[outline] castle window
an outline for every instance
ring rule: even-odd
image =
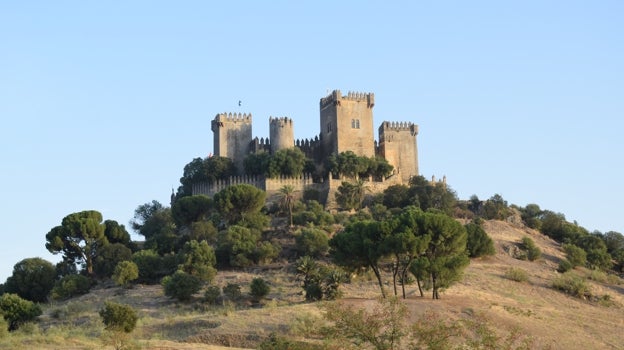
[[[360,129],[360,121],[361,120],[357,119],[355,121],[355,128]]]
[[[356,128],[356,123],[354,118],[353,120],[352,118],[351,123],[352,128]]]
[[[327,122],[327,131],[328,133],[332,131],[332,125],[330,121],[328,124]]]

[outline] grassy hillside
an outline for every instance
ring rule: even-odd
[[[108,285],[100,285],[89,294],[63,302],[52,303],[44,306],[45,310],[38,323],[24,326],[19,330],[0,339],[0,348],[77,349],[111,349],[97,311],[107,299],[131,305],[138,311],[141,320],[127,342],[146,349],[220,349],[224,346],[253,349],[273,332],[295,339],[316,342],[323,340],[311,336],[309,331],[322,323],[320,303],[305,303],[300,286],[290,265],[283,263],[243,271],[219,271],[216,282],[221,287],[229,283],[239,283],[244,295],[248,293],[250,280],[259,276],[270,282],[272,290],[263,306],[253,305],[247,300],[236,303],[230,302],[215,306],[202,303],[200,294],[191,303],[178,303],[164,296],[161,287],[140,285],[128,290]],[[484,317],[502,334],[516,328],[534,339],[533,348],[570,349],[624,349],[624,338],[620,335],[624,322],[624,288],[619,278],[610,278],[579,267],[573,272],[588,279],[593,298],[576,298],[551,288],[552,281],[560,275],[556,270],[563,253],[559,244],[537,232],[518,225],[500,221],[484,222],[484,228],[496,243],[496,255],[471,261],[462,281],[443,292],[441,300],[431,300],[430,294],[420,297],[414,285],[408,286],[408,298],[405,302],[408,308],[410,321],[415,321],[430,309],[445,319],[456,319],[460,317]],[[372,306],[379,295],[379,288],[370,276],[361,276],[342,286],[344,296],[339,302],[364,307]],[[510,253],[524,236],[530,236],[542,251],[542,258],[533,262],[515,259]],[[510,268],[523,269],[529,278],[526,282],[515,282],[505,276]],[[387,291],[392,292],[391,275],[386,271]]]

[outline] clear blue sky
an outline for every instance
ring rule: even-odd
[[[2,244],[0,248],[0,282],[10,275],[14,264],[24,258],[39,256],[55,262],[59,260],[45,249],[45,234],[69,213],[90,209],[100,210],[105,217],[127,225],[136,207],[154,199],[167,204],[172,187],[177,188],[184,164],[214,151],[209,121],[219,112],[251,112],[254,118],[254,135],[268,136],[268,116],[288,116],[294,119],[296,138],[312,137],[319,133],[318,102],[330,90],[373,92],[376,96],[375,125],[387,120],[419,123],[420,170],[425,177],[445,175],[462,200],[476,194],[483,200],[498,192],[510,203],[523,206],[531,202],[560,213],[590,230],[624,232],[622,166],[624,115],[624,1],[539,1],[415,1],[397,3],[358,1],[297,2],[183,1],[5,1],[0,3],[0,156],[3,199],[0,209]]]

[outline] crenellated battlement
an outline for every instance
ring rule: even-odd
[[[245,113],[220,113],[215,116],[215,117],[214,121],[219,122],[240,122],[251,123],[252,121],[252,115],[250,112],[249,114]]]
[[[394,131],[398,132],[403,131],[408,131],[414,136],[418,134],[418,125],[411,122],[392,122],[384,121],[379,129],[380,134],[387,131]]]
[[[320,99],[320,103],[321,109],[331,104],[336,105],[340,105],[340,101],[342,100],[359,102],[366,101],[368,108],[372,108],[375,104],[374,99],[374,93],[358,92],[349,91],[346,96],[342,95],[340,90],[335,90],[325,97]]]
[[[291,118],[285,117],[274,117],[270,116],[269,119],[270,126],[271,125],[278,125],[276,126],[288,125],[292,126],[293,121]]]

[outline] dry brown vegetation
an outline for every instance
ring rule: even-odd
[[[310,330],[322,322],[322,310],[317,303],[305,303],[299,283],[288,265],[275,265],[244,271],[220,271],[215,282],[221,287],[229,283],[239,283],[245,296],[249,291],[249,284],[254,277],[260,276],[271,283],[271,293],[260,308],[246,301],[237,303],[227,302],[214,306],[202,303],[200,294],[192,303],[178,303],[164,296],[161,287],[140,285],[128,290],[115,287],[100,286],[87,295],[64,302],[48,304],[37,324],[25,326],[0,340],[0,348],[79,349],[113,348],[104,344],[103,326],[96,311],[108,300],[128,304],[136,309],[140,317],[136,330],[131,335],[131,344],[146,349],[222,349],[226,346],[242,348],[254,348],[273,332],[298,340],[322,342],[309,336]],[[593,298],[576,298],[551,288],[559,261],[564,255],[559,244],[537,232],[520,225],[499,221],[484,222],[484,228],[495,242],[497,252],[494,256],[472,260],[461,282],[444,291],[441,300],[432,300],[430,294],[420,297],[415,286],[409,286],[407,304],[410,321],[415,322],[427,312],[433,311],[443,318],[483,317],[502,334],[516,328],[533,339],[533,348],[568,349],[624,349],[624,339],[621,334],[624,326],[624,288],[619,279],[612,278],[607,281],[588,280]],[[342,286],[344,296],[340,302],[363,307],[371,307],[380,293],[375,281],[367,276],[359,276],[350,283]],[[531,237],[542,251],[542,258],[533,262],[516,259],[510,254],[525,235]],[[528,274],[528,282],[517,282],[505,277],[510,268],[522,269]],[[591,273],[587,270],[578,268],[573,272],[587,278]],[[391,289],[390,273],[386,273],[388,293]],[[608,295],[608,302],[601,302],[599,297]]]

